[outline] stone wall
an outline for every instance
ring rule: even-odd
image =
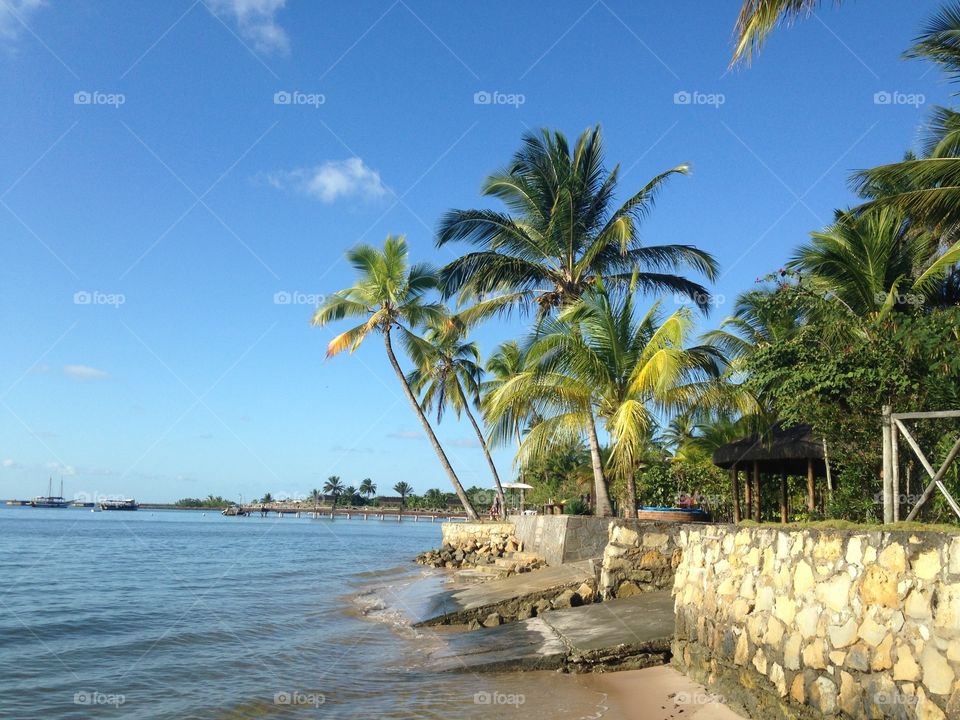
[[[642,592],[669,588],[673,585],[675,570],[680,561],[682,553],[677,544],[680,528],[678,524],[633,520],[616,519],[608,524],[608,542],[604,550],[598,590],[603,598],[625,597]]]
[[[544,558],[549,565],[554,565],[601,557],[608,540],[608,529],[611,519],[588,516],[557,515],[510,516],[510,521],[514,524],[516,536],[522,541],[525,551],[536,553]]]
[[[456,550],[461,550],[474,543],[478,544],[505,541],[515,532],[514,524],[510,522],[444,522],[441,527],[442,537],[442,544],[451,546]]]
[[[683,555],[675,576],[676,637],[673,644],[674,664],[756,718],[920,718],[931,720],[960,717],[960,536],[932,533],[794,530],[684,525],[677,541]]]

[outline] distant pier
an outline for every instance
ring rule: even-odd
[[[275,514],[279,517],[290,516],[317,519],[330,519],[341,518],[365,521],[374,520],[400,522],[404,520],[417,522],[422,521],[466,521],[466,514],[446,511],[402,510],[395,508],[341,508],[333,509],[326,507],[271,503],[273,504],[250,504],[228,508],[223,514],[230,516],[267,517],[271,514]]]

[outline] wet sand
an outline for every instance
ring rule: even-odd
[[[705,688],[669,666],[660,666],[645,669],[583,676],[589,689],[606,695],[605,710],[601,705],[596,714],[584,717],[584,720],[742,720],[742,716],[722,704],[721,698],[708,692]]]

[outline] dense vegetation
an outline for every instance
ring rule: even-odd
[[[738,297],[732,315],[696,339],[696,311],[707,311],[719,263],[692,244],[641,244],[639,228],[668,180],[684,176],[687,165],[666,169],[618,202],[619,166],[606,169],[600,127],[588,129],[572,145],[562,133],[545,130],[526,134],[511,161],[484,181],[482,194],[502,204],[502,209],[454,209],[440,218],[437,246],[466,245],[461,255],[442,269],[410,262],[404,238],[390,235],[381,248],[362,245],[347,253],[358,275],[356,284],[329,297],[312,320],[319,327],[350,317],[361,321],[329,342],[328,357],[356,348],[371,335],[380,335],[389,361],[453,488],[453,495],[432,489],[419,498],[405,482],[394,488],[408,507],[443,507],[454,496],[471,518],[505,495],[489,450],[508,446],[516,449],[515,480],[529,484],[528,504],[563,502],[567,512],[634,515],[638,505],[702,506],[721,519],[732,516],[727,476],[711,464],[712,451],[733,439],[756,434],[762,441],[774,428],[808,423],[829,449],[835,487],[812,512],[803,507],[804,479],[786,479],[794,520],[809,521],[824,516],[870,522],[879,516],[881,406],[907,411],[960,408],[960,189],[960,112],[936,108],[921,153],[907,153],[901,161],[858,172],[851,180],[863,203],[837,211],[833,223],[799,244],[787,266]],[[491,491],[464,488],[433,430],[448,410],[470,421],[491,472]],[[750,58],[780,19],[816,8],[816,0],[747,0],[738,21],[735,59]],[[951,78],[960,78],[959,5],[937,15],[907,54],[939,64]],[[494,349],[485,362],[470,334],[478,324],[512,313],[529,320],[529,333]],[[959,428],[954,421],[916,425],[917,437],[932,457],[940,458]],[[926,484],[925,475],[907,455],[901,458],[910,493]],[[687,305],[668,313],[658,296],[686,297]],[[926,509],[926,517],[949,520],[939,498]],[[396,338],[413,367],[405,373],[393,345]],[[960,484],[955,468],[944,480],[955,491]],[[774,517],[774,508],[761,508],[764,520]]]

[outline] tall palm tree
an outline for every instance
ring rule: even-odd
[[[821,4],[821,0],[745,0],[736,22],[735,31],[735,46],[732,63],[742,60],[749,62],[754,54],[758,53],[767,38],[778,23],[787,22],[802,16],[809,15]],[[834,0],[838,6],[842,0]]]
[[[411,494],[412,488],[406,481],[400,481],[393,486],[393,491],[399,495],[401,499],[401,509],[403,509],[407,495]]]
[[[406,377],[415,394],[422,395],[421,407],[428,413],[435,407],[437,423],[441,422],[444,411],[448,406],[458,418],[464,413],[474,430],[487,461],[495,484],[501,519],[506,517],[505,499],[498,471],[488,448],[486,439],[471,409],[471,404],[479,404],[479,392],[482,369],[480,365],[480,353],[476,343],[467,341],[464,337],[465,328],[457,318],[443,318],[429,326],[423,339],[410,342],[408,350],[417,368]]]
[[[343,494],[345,488],[339,476],[330,476],[325,483],[323,488],[323,492],[332,496],[332,502],[331,506],[334,510],[337,505],[339,496]]]
[[[369,500],[372,497],[376,495],[377,487],[370,478],[366,478],[360,482],[359,493]]]
[[[320,490],[315,488],[316,489],[311,490],[310,494],[308,498],[313,506],[318,506],[322,498],[322,494]]]
[[[442,447],[408,383],[394,351],[392,333],[396,331],[406,346],[416,337],[408,326],[416,327],[441,316],[443,309],[439,303],[425,301],[424,295],[437,287],[436,273],[425,264],[409,265],[406,241],[403,236],[387,236],[382,250],[366,245],[357,246],[346,255],[360,276],[354,286],[333,294],[316,311],[311,322],[314,326],[323,327],[331,322],[348,318],[365,318],[361,324],[340,334],[329,343],[326,356],[331,357],[348,348],[352,353],[370,335],[378,333],[382,336],[388,358],[402,387],[452,484],[468,518],[476,520],[477,515]]]
[[[544,131],[524,134],[522,145],[506,168],[486,179],[481,193],[502,200],[509,212],[480,209],[448,211],[441,220],[437,240],[438,246],[462,240],[476,248],[441,269],[441,289],[446,298],[460,292],[461,302],[479,301],[462,315],[469,321],[518,307],[527,310],[535,308],[541,317],[573,303],[601,277],[610,288],[623,288],[632,282],[640,290],[686,294],[705,310],[710,300],[709,292],[700,284],[673,273],[680,269],[692,269],[713,280],[717,271],[713,256],[690,245],[643,246],[637,225],[652,209],[657,195],[668,177],[688,173],[688,165],[679,165],[656,176],[618,207],[613,204],[619,176],[619,164],[608,172],[605,168],[600,126],[584,131],[572,149],[563,133]]]
[[[627,481],[626,517],[636,517],[635,471],[650,446],[655,412],[665,412],[684,407],[700,396],[718,372],[716,353],[708,347],[686,348],[694,324],[689,308],[681,308],[663,320],[658,302],[642,317],[635,312],[633,292],[615,296],[610,294],[602,283],[585,294],[579,301],[545,323],[543,333],[529,349],[530,376],[504,386],[492,399],[492,409],[508,408],[515,397],[538,405],[545,418],[531,430],[524,442],[525,452],[540,455],[554,443],[567,441],[586,430],[595,472],[596,514],[611,514],[594,417],[602,419],[612,447],[607,469]]]

